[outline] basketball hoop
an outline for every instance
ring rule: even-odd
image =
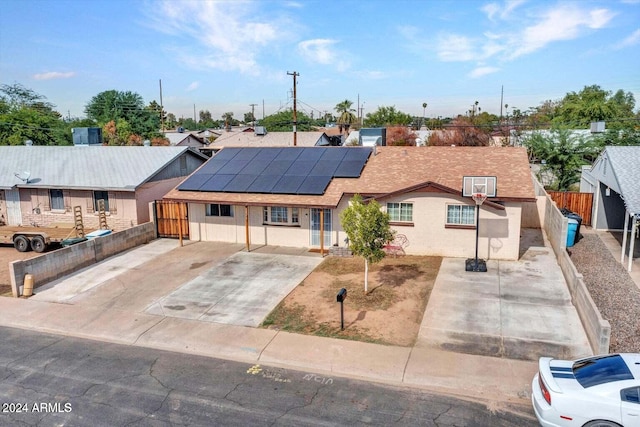
[[[473,193],[472,195],[472,199],[475,201],[478,206],[482,205],[485,200],[486,200],[487,196],[487,194],[485,193]]]

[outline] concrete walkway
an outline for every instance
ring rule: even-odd
[[[528,248],[519,262],[489,261],[489,273],[466,273],[463,259],[446,259],[434,286],[424,318],[417,343],[413,348],[377,345],[352,341],[302,335],[206,320],[214,305],[196,316],[168,316],[167,311],[156,309],[164,304],[174,305],[176,296],[181,292],[188,294],[202,277],[215,281],[229,265],[245,260],[245,255],[264,261],[262,257],[280,253],[279,262],[297,256],[272,248],[263,248],[255,254],[242,253],[239,245],[191,243],[177,249],[175,241],[159,240],[138,249],[157,251],[157,256],[143,264],[137,264],[137,249],[111,259],[77,275],[63,279],[68,284],[36,289],[37,295],[30,299],[0,298],[0,325],[113,342],[298,369],[326,375],[336,375],[432,389],[479,400],[491,401],[494,408],[506,403],[529,405],[530,382],[537,369],[537,356],[591,353],[574,310],[568,301],[568,294],[551,250],[545,246]],[[319,257],[306,257],[318,263]],[[109,276],[115,270],[121,274]]]

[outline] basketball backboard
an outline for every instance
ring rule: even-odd
[[[463,186],[462,197],[470,197],[474,194],[479,193],[485,193],[489,197],[496,197],[497,185],[497,180],[495,176],[463,176]]]

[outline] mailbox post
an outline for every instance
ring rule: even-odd
[[[338,303],[340,303],[341,323],[341,330],[344,330],[344,318],[343,303],[347,296],[347,292],[346,288],[341,288],[338,293],[336,298]]]

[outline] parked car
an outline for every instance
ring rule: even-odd
[[[534,377],[532,383],[532,401],[535,413],[541,425],[547,427],[640,427],[640,354],[632,353],[622,353],[589,357],[572,361],[554,359],[550,357],[540,357],[539,362],[539,371]]]

